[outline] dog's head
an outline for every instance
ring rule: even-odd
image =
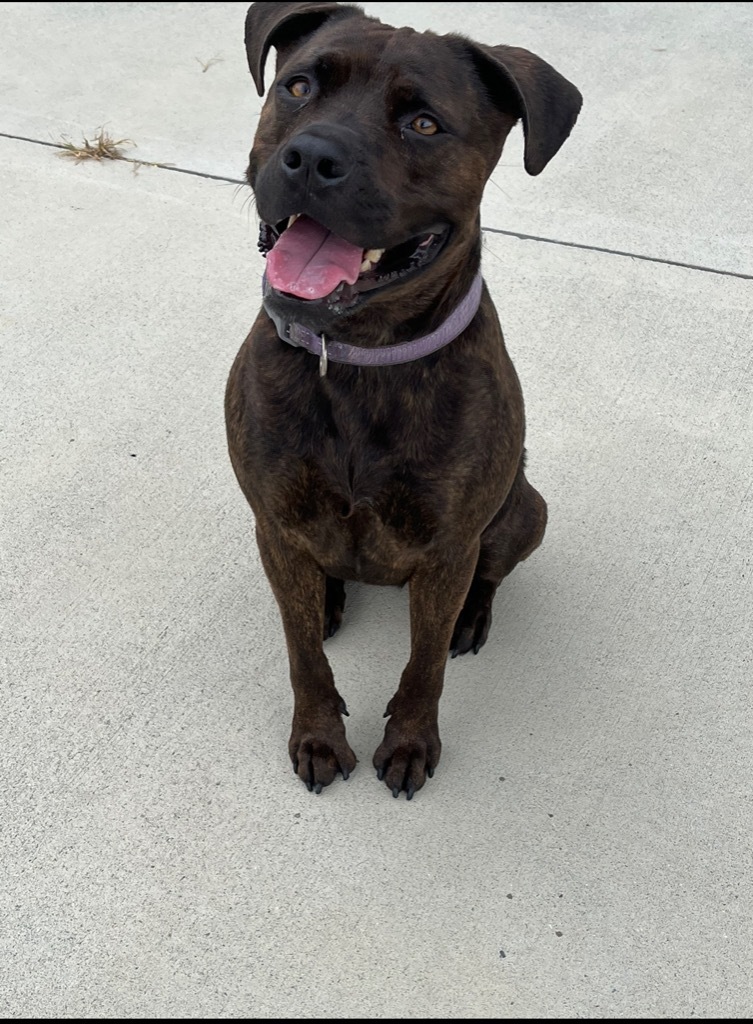
[[[519,118],[525,135],[524,163],[529,174],[538,175],[567,139],[582,105],[579,91],[543,60],[524,49],[476,44],[460,36],[393,28],[364,15],[359,7],[331,2],[261,2],[252,4],[246,20],[246,44],[249,67],[260,96],[264,94],[264,68],[270,47],[277,49],[277,70],[260,118],[247,172],[262,223],[260,245],[268,256],[267,276],[282,315],[322,328],[361,312],[382,315],[399,303],[408,285],[415,294],[419,276],[426,296],[458,272],[475,273],[479,232],[478,213],[484,186],[499,159],[506,137]]]

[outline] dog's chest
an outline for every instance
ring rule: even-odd
[[[281,416],[267,417],[267,439],[271,431],[275,441],[269,446],[264,475],[268,499],[273,497],[274,517],[298,546],[303,546],[331,576],[377,583],[402,583],[410,576],[420,555],[433,540],[440,516],[443,488],[431,482],[433,457],[411,411],[415,403],[401,395],[400,389],[375,393],[373,382],[369,391],[351,382],[349,388],[323,387],[301,390],[296,397],[296,408]]]
[[[355,451],[331,438],[323,438],[320,452],[299,463],[298,470],[279,494],[280,504],[286,527],[330,575],[372,583],[401,584],[410,575],[420,554],[433,539],[437,524],[437,508],[433,489],[427,482],[417,478],[407,467],[368,447]]]
[[[257,424],[253,434],[263,443],[263,472],[257,480],[267,510],[296,546],[305,548],[331,576],[374,583],[402,584],[457,515],[470,477],[476,477],[473,445],[463,424],[468,380],[441,384],[417,365],[407,372],[340,373],[324,384],[302,376],[287,385],[259,391],[260,402],[253,409]],[[473,402],[476,413],[489,404],[480,393]]]

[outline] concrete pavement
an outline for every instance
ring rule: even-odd
[[[751,95],[753,6],[735,3],[363,4],[383,19],[529,47],[581,87],[586,106],[570,140],[539,179],[522,172],[520,137],[511,140],[484,201],[485,270],[527,398],[530,477],[551,505],[546,544],[505,583],[496,600],[494,633],[481,655],[450,662],[440,717],[445,751],[435,779],[410,803],[392,800],[369,766],[409,644],[405,592],[351,587],[344,626],[327,651],[351,713],[347,731],[360,763],[352,779],[314,798],[294,779],[285,751],[292,702],[279,617],[255,550],[251,519],[226,456],[221,401],[228,367],[258,308],[260,267],[253,210],[240,180],[260,105],[245,65],[242,3],[0,4],[0,674],[5,712],[0,730],[0,1015],[7,1017],[373,1017],[378,1018],[749,1017],[753,1003],[751,618],[753,245]],[[63,161],[48,144],[102,126],[138,144],[128,155],[193,171]]]

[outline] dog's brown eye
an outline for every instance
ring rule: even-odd
[[[308,80],[304,78],[297,78],[287,84],[287,88],[290,94],[296,98],[307,98],[311,93],[311,86]]]
[[[431,118],[422,115],[414,119],[411,123],[411,127],[418,133],[427,136],[435,135],[439,130],[438,124]]]

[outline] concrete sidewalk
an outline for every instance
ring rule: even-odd
[[[485,270],[527,398],[530,477],[551,505],[546,543],[499,591],[493,635],[480,657],[450,661],[441,713],[444,753],[436,778],[409,803],[392,800],[369,765],[383,728],[381,715],[408,655],[407,593],[352,586],[343,629],[327,650],[350,713],[348,737],[361,762],[352,779],[312,798],[294,777],[285,754],[292,700],[279,616],[257,556],[251,518],[226,457],[221,398],[229,365],[258,309],[260,269],[252,204],[240,181],[260,108],[242,50],[246,3],[0,3],[0,667],[5,712],[0,730],[0,1015],[7,1017],[387,1018],[749,1017],[753,1006],[753,715],[750,704],[753,500],[753,202],[751,198],[753,5],[741,3],[364,3],[384,20],[529,47],[582,88],[586,106],[569,142],[539,179],[521,170],[522,135],[512,137],[484,201]],[[128,155],[174,168],[63,161],[49,144],[102,126],[138,144]]]

